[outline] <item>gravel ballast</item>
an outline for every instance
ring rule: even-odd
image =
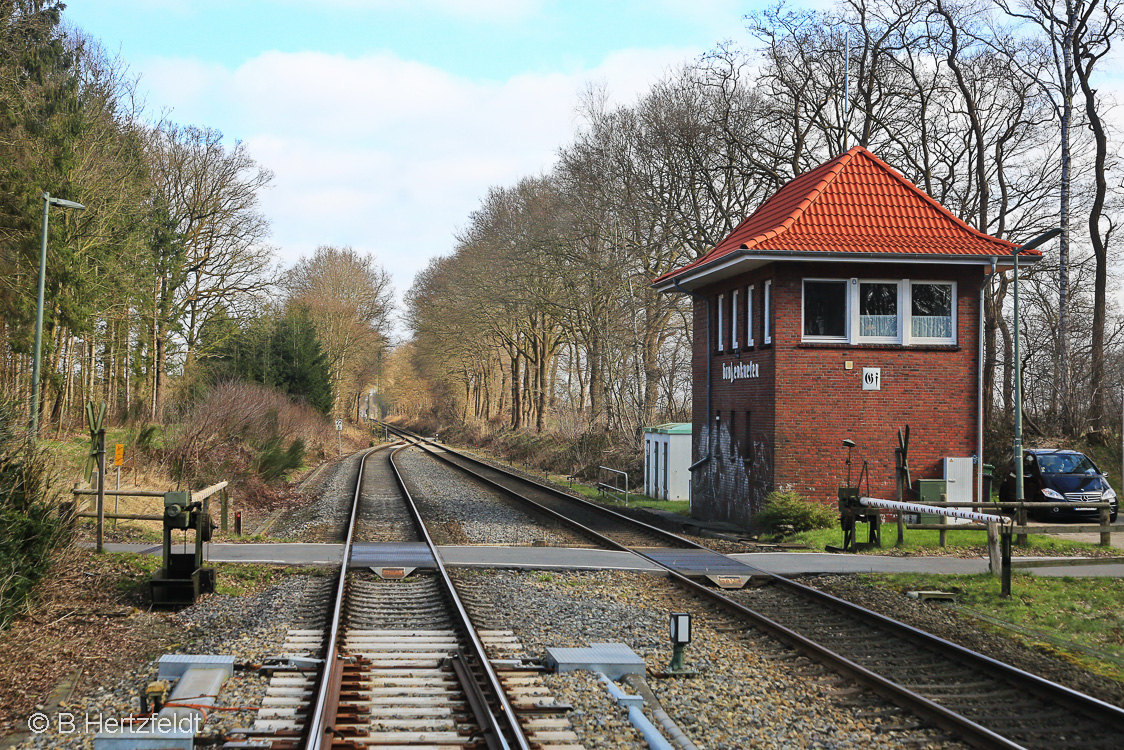
[[[508,545],[590,546],[589,542],[563,528],[547,525],[512,507],[502,495],[468,480],[458,471],[414,449],[399,452],[396,460],[408,488],[437,544]]]
[[[335,461],[321,469],[313,479],[299,488],[299,494],[304,502],[301,507],[285,513],[269,532],[269,536],[306,542],[342,542],[342,532],[350,511],[357,471],[364,452],[360,451]]]
[[[659,679],[649,676],[648,682],[665,709],[692,741],[705,750],[734,750],[740,748],[896,748],[900,747],[961,748],[961,743],[941,739],[935,731],[901,728],[916,721],[891,707],[755,633],[744,633],[724,616],[711,613],[662,578],[615,571],[588,573],[527,573],[507,571],[457,572],[458,582],[473,592],[474,614],[483,626],[513,629],[530,657],[543,657],[548,646],[575,647],[597,642],[623,642],[646,660],[650,671],[665,669],[671,658],[667,619],[671,611],[693,611],[694,640],[687,650],[687,666],[701,672],[694,678]],[[624,710],[616,706],[594,675],[585,671],[552,675],[546,679],[556,698],[575,705],[570,717],[582,741],[590,748],[646,748],[645,742],[627,725]]]

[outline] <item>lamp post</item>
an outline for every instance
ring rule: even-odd
[[[1013,450],[1016,478],[1016,502],[1021,503],[1025,500],[1022,434],[1022,407],[1021,366],[1019,350],[1019,306],[1018,285],[1019,255],[1022,251],[1034,249],[1062,233],[1059,227],[1042,233],[1013,251],[1014,267],[1014,285],[1013,296],[1014,318],[1014,398],[1015,416]],[[1023,515],[1020,510],[1019,517],[1021,522]],[[1023,534],[1020,539],[1025,538]]]
[[[29,427],[29,439],[33,444],[37,437],[38,425],[39,391],[42,335],[45,286],[49,207],[53,205],[63,208],[84,210],[85,206],[79,203],[49,196],[49,192],[44,192],[42,196],[44,202],[42,218],[41,246],[40,250],[36,318],[34,337],[31,403]]]

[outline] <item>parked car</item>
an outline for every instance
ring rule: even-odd
[[[1067,507],[1031,509],[1027,512],[1031,517],[1041,520],[1094,520],[1098,518],[1099,509],[1084,505],[1091,502],[1110,502],[1110,520],[1115,522],[1118,510],[1116,494],[1111,488],[1106,477],[1089,457],[1077,451],[1050,449],[1024,449],[1024,499],[1028,502],[1071,502]],[[1013,458],[1008,467],[1008,472],[998,492],[1001,502],[1014,502],[1016,478]]]

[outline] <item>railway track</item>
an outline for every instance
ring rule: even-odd
[[[430,451],[435,456],[551,516],[566,519],[606,547],[627,548],[666,569],[670,577],[698,598],[798,649],[808,657],[856,681],[926,721],[958,737],[975,747],[993,749],[1124,748],[1124,710],[1025,672],[837,598],[767,572],[753,569],[760,587],[728,596],[695,582],[664,562],[668,558],[659,548],[693,551],[698,544],[608,511],[442,446]],[[425,441],[407,433],[400,433],[421,444]]]
[[[537,682],[537,673],[514,661],[502,662],[502,678],[490,659],[523,649],[509,631],[476,631],[393,464],[394,449],[386,448],[369,452],[360,465],[345,543],[346,551],[324,626],[290,630],[284,643],[285,659],[271,668],[272,676],[257,720],[243,743],[228,743],[228,748],[269,746],[277,750],[336,748],[422,748],[445,747],[531,750],[532,744],[582,750],[564,715],[567,707],[555,703]],[[353,551],[363,544],[405,544],[424,542],[437,565],[435,569],[393,581],[354,566]]]

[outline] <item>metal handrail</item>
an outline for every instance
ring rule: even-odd
[[[624,476],[624,482],[623,489],[607,483],[600,481],[600,477],[597,485],[599,490],[611,490],[618,493],[623,492],[625,505],[627,506],[629,493],[628,489],[629,485],[629,478],[627,472],[622,471],[599,465],[599,469],[605,471]]]

